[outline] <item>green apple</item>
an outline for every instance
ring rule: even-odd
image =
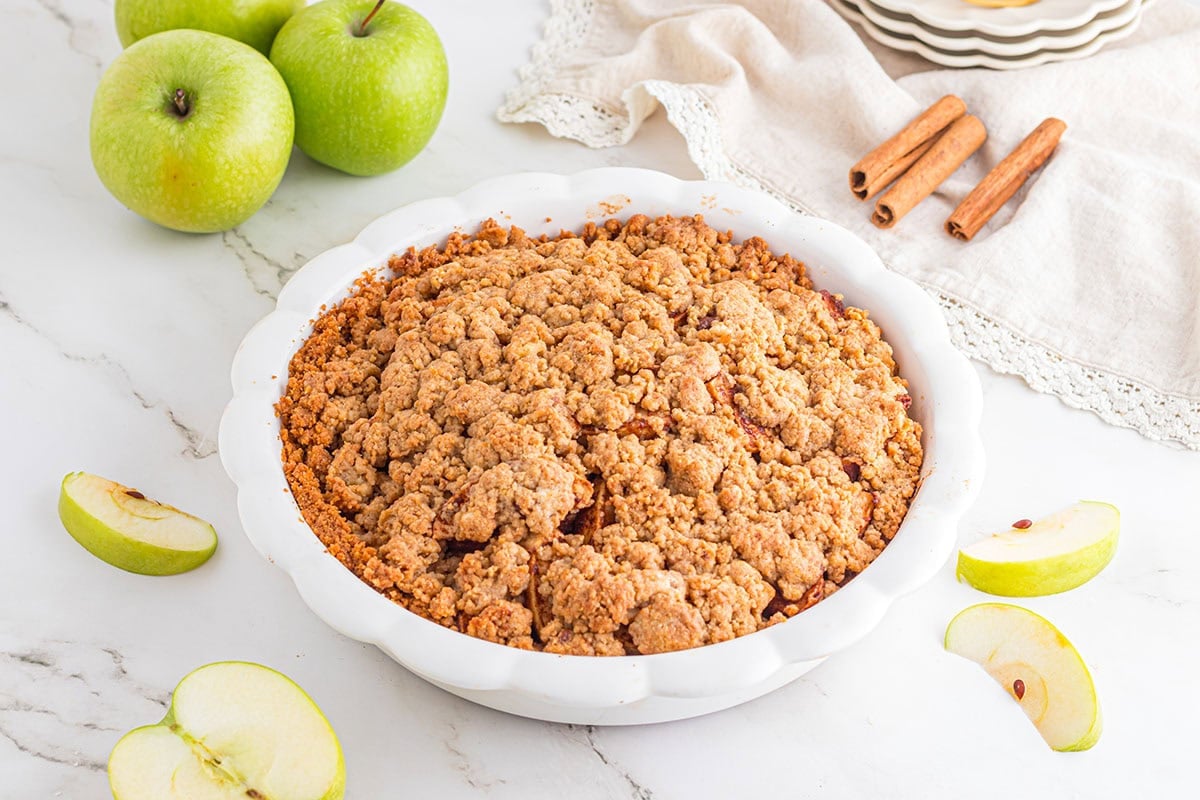
[[[160,723],[132,730],[117,742],[108,761],[110,787],[115,800],[338,800],[344,795],[345,769],[341,748],[333,729],[313,700],[289,678],[264,666],[243,662],[220,662],[201,667],[183,678],[175,689],[169,711]]]
[[[191,30],[172,30],[150,36],[127,48],[104,73],[96,94],[91,115],[91,154],[99,178],[118,200],[140,215],[166,227],[188,232],[213,232],[229,229],[246,220],[268,200],[282,177],[290,157],[294,128],[292,105],[285,84],[266,58],[249,46],[217,34]]]
[[[86,549],[104,561],[127,571],[149,575],[167,575],[181,573],[198,567],[210,558],[217,546],[217,536],[211,524],[171,506],[148,499],[141,492],[92,474],[76,472],[65,476],[62,482],[58,507],[60,519],[68,532]]]
[[[964,609],[950,622],[945,635],[945,649],[980,664],[1021,707],[1050,747],[1059,751],[1076,751],[1089,749],[1098,741],[1102,727],[1100,707],[1090,672],[1074,646],[1046,619],[1024,608],[1000,603],[984,603]]]
[[[282,27],[271,50],[271,60],[287,83],[296,111],[296,145],[314,160],[354,175],[375,175],[394,170],[412,159],[430,140],[443,113],[448,87],[448,73],[445,55],[437,33],[424,17],[401,3],[370,0],[324,0],[300,11]]]
[[[1039,520],[986,538],[960,551],[957,566],[957,576],[981,591],[1000,596],[1036,596],[1062,592],[1081,585],[1099,573],[1114,557],[1119,536],[1120,518],[1118,509],[1110,504],[1092,501],[1083,501]]]
[[[267,55],[277,32],[288,19],[304,5],[304,0],[115,0],[114,12],[118,36],[123,47],[155,33],[176,29],[195,29],[219,34],[242,42]]]

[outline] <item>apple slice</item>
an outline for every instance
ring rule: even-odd
[[[59,516],[66,530],[85,548],[104,561],[125,570],[146,575],[171,575],[194,569],[209,559],[218,545],[215,530],[209,523],[175,508],[146,498],[141,492],[92,474],[75,472],[64,477],[60,491]]]
[[[174,691],[171,706],[161,723],[131,730],[115,745],[108,762],[109,783],[115,800],[340,800],[344,795],[345,768],[342,750],[332,727],[311,698],[289,678],[265,666],[243,662],[220,662],[201,667],[183,678]]]
[[[1000,596],[1036,596],[1062,592],[1082,585],[1100,572],[1114,557],[1119,535],[1120,517],[1118,509],[1110,504],[1092,501],[1083,501],[1034,522],[988,537],[960,551],[957,566],[957,576],[981,591]]]
[[[1086,665],[1073,645],[1046,619],[1024,608],[1002,603],[983,603],[964,609],[948,625],[945,636],[945,649],[980,664],[1020,705],[1050,747],[1058,751],[1077,751],[1089,749],[1099,738],[1102,727],[1101,714],[1093,680]]]

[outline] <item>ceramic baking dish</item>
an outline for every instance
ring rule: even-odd
[[[716,182],[682,181],[654,171],[610,168],[569,175],[521,174],[488,180],[458,195],[412,203],[371,223],[354,241],[322,253],[297,272],[281,292],[276,309],[254,326],[238,349],[232,368],[233,396],[220,423],[220,458],[238,489],[239,514],[248,538],[264,557],[289,574],[307,605],[332,627],[350,637],[375,644],[406,668],[448,691],[491,708],[540,719],[585,724],[637,724],[679,719],[727,708],[782,686],[867,634],[880,622],[892,601],[928,581],[953,553],[958,521],[978,490],[985,462],[978,434],[982,396],[977,376],[964,357],[952,347],[938,307],[919,287],[887,269],[866,243],[832,223],[796,213],[763,194]],[[391,253],[441,242],[455,229],[471,231],[488,217],[519,225],[534,235],[632,214],[702,214],[713,227],[732,230],[737,240],[758,234],[777,252],[788,252],[805,262],[815,286],[845,295],[846,304],[867,308],[893,348],[913,400],[910,412],[923,425],[923,482],[895,539],[867,569],[829,598],[782,624],[727,642],[674,653],[620,657],[583,657],[524,651],[480,640],[435,624],[385,599],[330,556],[302,519],[284,477],[275,404],[285,389],[289,360],[309,333],[320,308],[340,301],[363,271],[382,268]]]

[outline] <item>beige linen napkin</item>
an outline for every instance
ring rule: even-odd
[[[892,80],[847,22],[819,0],[745,0],[735,3],[676,0],[554,0],[544,37],[498,115],[504,121],[542,123],[552,133],[598,147],[625,143],[660,104],[687,141],[690,155],[706,176],[760,188],[803,210],[845,225],[871,243],[890,267],[919,282],[940,301],[958,347],[1000,371],[1020,375],[1033,387],[1146,435],[1200,449],[1200,8],[1178,0],[1162,0],[1149,10],[1138,33],[1086,60],[1009,72],[935,69]],[[986,123],[990,137],[980,152],[893,229],[881,232],[869,223],[871,204],[856,200],[846,186],[849,167],[937,98],[954,92]],[[942,222],[976,182],[1048,115],[1060,117],[1070,126],[1052,161],[968,244],[943,233]]]

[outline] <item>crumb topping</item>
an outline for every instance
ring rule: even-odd
[[[521,648],[582,655],[652,654],[724,641],[785,620],[833,593],[874,559],[896,533],[918,484],[921,427],[906,413],[911,401],[886,342],[866,313],[812,287],[802,264],[754,237],[739,243],[696,218],[636,216],[537,239],[489,220],[473,235],[455,234],[443,245],[391,257],[388,276],[363,276],[346,299],[323,313],[291,362],[285,394],[278,403],[286,478],[306,520],[331,554],[376,590],[419,615],[470,635]]]

